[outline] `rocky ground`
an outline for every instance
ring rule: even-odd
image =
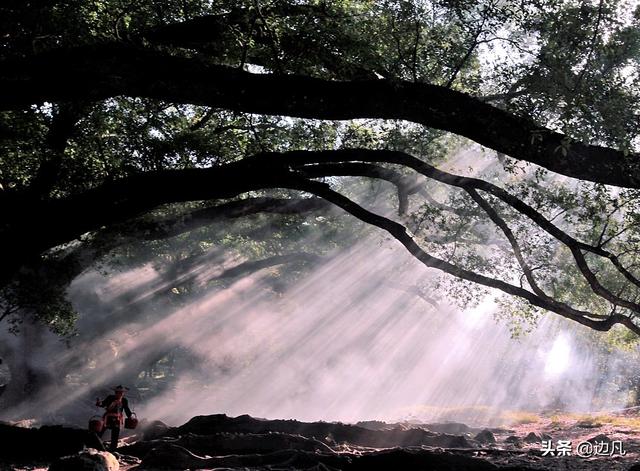
[[[96,446],[95,436],[83,430],[59,427],[23,428],[0,423],[0,470],[30,470],[73,471],[77,469],[101,471],[170,469],[177,470],[211,469],[222,470],[339,470],[352,471],[385,469],[456,471],[576,470],[640,471],[640,418],[636,410],[605,416],[573,416],[564,414],[524,415],[507,427],[481,428],[453,422],[432,424],[365,422],[354,425],[321,422],[307,423],[291,420],[266,420],[243,416],[232,418],[225,415],[197,416],[182,426],[173,428],[158,422],[149,422],[122,441],[115,460],[109,453],[83,452],[83,448]],[[60,460],[63,455],[73,457]]]

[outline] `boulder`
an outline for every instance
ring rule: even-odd
[[[55,460],[49,468],[49,471],[119,471],[119,466],[118,461],[113,454],[105,451],[100,451],[93,449],[89,449],[74,455],[62,457]]]
[[[432,437],[425,437],[422,441],[421,445],[434,447],[451,448],[471,448],[472,446],[469,442],[466,437],[457,435],[442,434],[438,434]]]
[[[36,460],[49,460],[78,453],[86,447],[99,449],[103,449],[102,443],[94,433],[81,429],[58,426],[43,426],[37,429],[12,426],[0,423],[0,460],[17,463],[22,462],[30,462]]]
[[[495,444],[496,440],[494,434],[489,430],[485,429],[478,433],[474,438],[476,441],[482,444]]]
[[[532,444],[536,443],[540,444],[542,441],[542,436],[534,432],[530,432],[530,433],[526,435],[522,440],[526,443]]]
[[[511,435],[504,440],[505,443],[513,445],[517,447],[521,447],[522,445],[522,440],[519,436]]]
[[[161,421],[157,420],[152,420],[154,421],[146,422],[141,424],[142,435],[142,439],[146,441],[157,439],[167,435],[171,427]]]
[[[611,443],[612,440],[606,435],[604,434],[599,434],[587,440],[589,442],[594,444],[597,443],[603,442],[607,443]]]

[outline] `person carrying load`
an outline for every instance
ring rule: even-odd
[[[114,394],[108,396],[102,401],[98,398],[96,401],[96,406],[106,408],[105,412],[103,416],[104,424],[98,435],[101,439],[107,428],[111,429],[111,445],[109,450],[113,452],[117,449],[118,441],[121,429],[124,423],[124,411],[129,419],[132,415],[127,399],[124,395],[128,388],[118,384],[114,389]]]

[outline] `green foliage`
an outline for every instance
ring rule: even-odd
[[[42,109],[35,108],[13,112],[0,112],[0,151],[2,155],[0,162],[0,179],[1,191],[24,189],[29,184],[41,162],[39,153],[43,147],[46,135],[48,118]]]
[[[16,333],[20,331],[20,325],[26,320],[35,319],[46,326],[53,332],[61,336],[68,337],[75,335],[75,323],[78,316],[66,296],[66,289],[71,279],[63,275],[70,269],[63,263],[50,259],[35,268],[24,268],[14,282],[4,287],[0,293],[0,315],[7,321],[9,328],[9,332]]]
[[[554,151],[558,159],[569,158],[574,139],[608,145],[630,152],[638,148],[640,11],[625,0],[590,2],[535,0],[516,2],[453,0],[405,1],[342,0],[301,2],[284,0],[240,1],[172,1],[59,0],[29,4],[11,1],[0,9],[4,29],[0,42],[0,58],[18,58],[69,47],[108,42],[120,42],[256,72],[305,75],[334,80],[401,80],[438,84],[489,100],[499,107],[568,135]],[[27,195],[52,162],[57,162],[52,183],[37,197],[54,200],[74,195],[108,182],[144,172],[217,166],[267,151],[326,150],[354,147],[405,151],[435,165],[447,166],[465,143],[438,130],[399,121],[360,120],[336,122],[247,114],[148,99],[120,97],[84,104],[59,156],[51,146],[65,104],[56,103],[0,113],[0,193]],[[307,240],[313,238],[316,252],[322,255],[356,242],[364,225],[350,226],[344,217],[331,213],[320,215],[261,215],[202,227],[170,239],[146,240],[143,233],[123,244],[107,230],[84,235],[83,241],[107,267],[155,262],[159,265],[183,262],[219,248],[251,260],[288,253],[310,251]],[[638,192],[558,179],[544,171],[506,159],[500,168],[462,160],[459,167],[505,188],[577,238],[621,254],[621,263],[634,269],[638,264]],[[412,194],[410,213],[402,217],[425,250],[449,262],[483,275],[526,286],[508,241],[466,193],[419,180],[422,191]],[[568,249],[531,222],[496,199],[483,195],[512,229],[541,288],[559,300],[604,317],[617,308],[595,294],[578,271]],[[58,332],[69,332],[73,321],[72,309],[64,302],[64,290],[71,277],[67,260],[44,274],[22,276],[3,295],[7,304],[33,312]],[[333,177],[325,180],[344,194],[389,214],[397,203],[390,184]],[[638,288],[630,285],[606,260],[586,257],[606,288],[636,300]],[[169,204],[126,224],[130,226],[171,216],[185,216],[214,202]],[[463,284],[442,282],[442,290],[466,305],[485,293]],[[533,322],[538,314],[518,301],[502,301],[503,310],[526,323]],[[259,191],[249,196],[292,197],[291,191]],[[293,279],[303,271],[298,267],[273,273]],[[540,140],[534,132],[531,145]]]

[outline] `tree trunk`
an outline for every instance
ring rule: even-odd
[[[42,347],[46,328],[34,320],[30,320],[22,324],[20,336],[15,337],[15,346],[5,345],[2,354],[3,361],[9,369],[10,379],[0,397],[0,419],[7,420],[14,420],[27,418],[22,415],[29,403],[35,400],[41,391],[54,382],[55,377],[46,365],[38,365],[36,361],[37,353]]]

